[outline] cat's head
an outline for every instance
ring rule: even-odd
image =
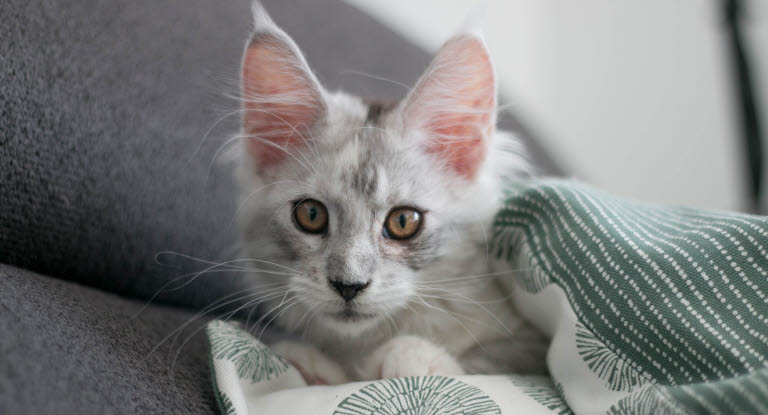
[[[460,33],[444,45],[417,84],[402,101],[393,105],[371,104],[348,94],[324,90],[293,41],[256,5],[256,29],[244,53],[241,84],[243,101],[241,178],[243,189],[240,213],[246,256],[281,264],[276,273],[253,277],[290,288],[289,295],[273,290],[274,315],[287,308],[278,321],[301,326],[312,315],[312,322],[340,333],[359,334],[416,300],[430,280],[460,275],[468,262],[486,262],[487,228],[500,199],[500,179],[525,167],[518,153],[503,150],[516,144],[495,131],[497,105],[495,76],[489,54],[480,34]]]

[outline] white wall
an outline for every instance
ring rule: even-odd
[[[486,36],[499,73],[502,94],[525,123],[537,134],[545,147],[568,172],[613,192],[644,200],[725,209],[737,209],[745,207],[745,181],[732,84],[723,20],[716,0],[653,0],[631,1],[603,0],[499,0],[486,2]],[[436,50],[463,22],[469,10],[478,2],[469,0],[347,0],[429,50]],[[755,75],[768,75],[768,1],[753,0],[749,35],[754,50],[759,50]],[[768,78],[762,78],[763,119],[768,124]]]

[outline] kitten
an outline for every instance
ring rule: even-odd
[[[508,271],[493,273],[487,244],[494,214],[502,199],[502,180],[525,174],[527,168],[518,143],[509,135],[495,130],[497,103],[495,74],[483,38],[472,31],[455,36],[444,45],[412,91],[397,105],[371,104],[346,93],[325,91],[309,68],[295,43],[270,18],[259,4],[254,5],[255,31],[245,50],[242,66],[243,146],[240,174],[243,201],[240,213],[245,255],[282,264],[270,273],[252,275],[249,284],[278,287],[263,291],[262,321],[293,335],[294,340],[276,343],[272,347],[298,367],[309,383],[333,383],[415,375],[541,371],[544,363],[542,339],[524,325],[510,304],[509,295],[496,277],[512,278]]]

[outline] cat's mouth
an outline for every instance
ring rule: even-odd
[[[376,315],[369,313],[362,313],[349,308],[346,308],[342,310],[337,312],[331,312],[327,313],[329,316],[338,321],[352,323],[361,321],[373,318]]]

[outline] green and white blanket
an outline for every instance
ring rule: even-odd
[[[511,413],[639,414],[768,414],[768,218],[684,208],[668,208],[626,201],[570,181],[548,180],[514,185],[495,222],[494,251],[497,258],[525,271],[510,279],[520,311],[552,339],[547,358],[551,379],[526,376],[481,376],[405,378],[334,386],[306,386],[297,371],[246,333],[227,323],[213,321],[208,329],[215,389],[224,414],[288,413],[325,414],[488,414]]]

